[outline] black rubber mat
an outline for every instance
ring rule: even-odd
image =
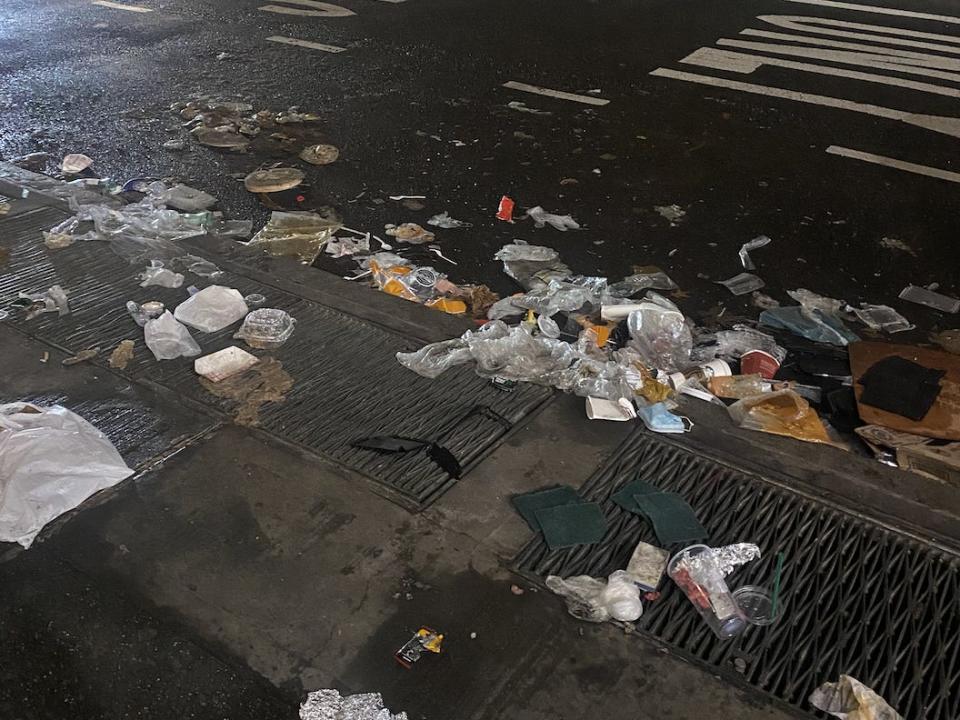
[[[783,618],[770,627],[752,627],[732,641],[718,641],[673,582],[665,578],[660,599],[647,603],[636,627],[737,682],[744,682],[798,708],[810,711],[807,699],[816,686],[847,673],[873,688],[906,718],[957,720],[960,710],[960,559],[896,532],[812,500],[772,482],[736,470],[642,433],[636,433],[582,486],[581,497],[601,504],[610,527],[600,544],[553,551],[538,536],[514,561],[517,571],[540,578],[550,574],[604,576],[624,567],[639,540],[657,544],[649,524],[616,505],[609,497],[635,477],[685,497],[709,532],[708,545],[719,546],[737,542],[755,542],[765,555],[728,578],[732,589],[747,584],[770,585],[777,552],[786,554],[782,583]]]
[[[388,434],[422,438],[444,445],[468,471],[519,421],[549,398],[550,390],[525,383],[508,393],[477,377],[470,368],[456,368],[431,381],[400,367],[394,354],[420,345],[389,331],[241,275],[227,273],[215,282],[247,293],[265,294],[268,306],[286,310],[298,321],[292,339],[271,355],[281,361],[295,383],[283,403],[266,404],[260,412],[260,427],[278,438],[341,463],[373,479],[389,497],[413,509],[425,507],[456,482],[421,450],[398,456],[351,448],[351,441],[371,435]],[[22,331],[71,352],[98,346],[105,355],[123,339],[137,340],[135,358],[124,372],[130,377],[159,385],[227,413],[234,403],[213,396],[200,387],[191,359],[157,362],[142,341],[143,334],[125,310],[126,301],[162,300],[170,309],[187,297],[186,289],[140,288],[135,276],[144,268],[128,264],[101,242],[81,242],[61,250],[47,250],[39,234],[63,215],[46,209],[0,222],[0,243],[12,250],[7,272],[0,275],[0,308],[16,297],[18,290],[41,292],[57,282],[69,295],[71,315],[45,314],[28,321],[14,315],[8,320]],[[215,333],[192,332],[205,354],[239,342],[230,338],[236,327]],[[207,286],[211,281],[188,274],[185,285]]]

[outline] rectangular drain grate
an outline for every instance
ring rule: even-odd
[[[465,367],[454,369],[431,381],[400,367],[394,354],[420,346],[397,334],[239,274],[225,273],[216,283],[237,288],[242,294],[261,293],[268,298],[268,306],[287,310],[298,322],[293,336],[281,349],[268,354],[280,360],[295,382],[283,403],[267,404],[260,411],[260,428],[277,437],[344,465],[373,479],[390,498],[414,510],[426,507],[456,482],[422,451],[401,455],[385,455],[350,447],[351,440],[377,434],[402,435],[427,439],[446,445],[467,470],[483,458],[510,429],[551,397],[551,390],[525,383],[512,392],[500,391]],[[18,290],[38,292],[58,282],[68,293],[72,313],[62,318],[53,313],[25,321],[15,315],[8,320],[23,332],[71,352],[98,345],[104,356],[122,339],[136,339],[135,357],[124,372],[128,377],[161,386],[223,412],[230,412],[233,402],[214,397],[200,386],[189,359],[157,362],[142,341],[143,334],[124,309],[127,301],[161,300],[170,309],[186,297],[185,289],[140,288],[135,276],[144,268],[126,263],[101,242],[80,242],[61,250],[49,251],[39,236],[63,215],[46,209],[1,222],[2,244],[12,251],[6,274],[0,274],[0,308],[15,298]],[[235,325],[218,333],[191,332],[205,354],[235,343]],[[204,286],[211,282],[188,274],[186,282]]]
[[[785,553],[782,620],[770,627],[751,627],[741,636],[725,643],[714,637],[691,604],[667,577],[663,582],[661,599],[646,604],[636,627],[738,682],[744,682],[798,708],[810,711],[807,696],[821,683],[848,674],[872,687],[906,718],[945,720],[960,719],[960,561],[954,556],[762,480],[637,431],[623,443],[609,462],[597,470],[579,492],[584,498],[601,504],[610,528],[600,544],[551,551],[539,536],[514,561],[517,571],[538,577],[582,575],[602,577],[625,566],[637,541],[658,542],[647,522],[615,505],[609,497],[630,480],[641,479],[686,498],[709,533],[707,543],[716,546],[746,541],[758,543],[765,555],[732,575],[731,588],[749,584],[769,585],[777,552]]]

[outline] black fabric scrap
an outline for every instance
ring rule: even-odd
[[[940,381],[945,375],[947,371],[925,367],[899,356],[890,356],[879,361],[871,366],[858,381],[864,388],[860,398],[861,403],[920,422],[927,414],[941,392]]]

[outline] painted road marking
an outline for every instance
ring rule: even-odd
[[[953,53],[960,53],[960,47],[953,47],[928,43],[918,40],[911,40],[905,38],[921,38],[956,44],[960,43],[960,38],[954,36],[910,30],[900,28],[813,17],[793,16],[779,16],[763,15],[756,19],[788,30],[877,42],[910,47],[915,47]],[[875,34],[852,32],[850,30],[866,30]]]
[[[140,6],[130,5],[125,4],[108,0],[92,0],[91,4],[110,8],[123,10],[140,13],[146,13],[153,12],[153,9]]]
[[[333,53],[345,52],[346,48],[294,38],[279,36],[269,36],[266,40],[273,42],[313,49]]]
[[[720,39],[716,43],[721,46],[742,48],[771,53],[822,60],[844,64],[858,65],[904,73],[917,74],[951,80],[960,80],[960,74],[945,72],[939,72],[930,68],[960,71],[960,59],[956,59],[921,53],[910,53],[913,57],[886,54],[890,52],[908,52],[873,46],[858,45],[858,47],[878,52],[854,52],[782,45],[770,43],[756,43],[742,40]]]
[[[952,88],[885,75],[881,75],[809,63],[805,63],[759,55],[735,52],[705,47],[680,60],[681,63],[746,74],[752,73],[765,65],[788,68],[811,73],[839,77],[843,77],[915,90],[960,99],[960,90]],[[885,66],[897,70],[897,66]],[[960,76],[953,76],[954,80],[960,79]]]
[[[509,81],[503,84],[503,87],[511,89],[540,95],[554,98],[567,100],[595,106],[603,106],[609,104],[610,100],[550,89],[528,84],[513,81]]]
[[[316,0],[278,0],[291,5],[301,5],[308,9],[272,4],[261,6],[258,10],[282,14],[315,17],[343,17],[355,15],[354,12],[344,7]]]
[[[859,11],[877,14],[885,14],[911,18],[932,20],[956,24],[960,24],[960,17],[903,10],[887,7],[841,2],[834,0],[786,0],[790,2]]]
[[[919,164],[903,161],[893,158],[837,146],[831,146],[826,149],[827,153],[889,167],[920,175],[945,180],[956,183],[960,183],[960,173],[954,172]]]
[[[780,98],[828,107],[853,111],[902,122],[951,136],[960,138],[960,118],[915,113],[828,96],[813,94],[781,88],[742,82],[716,77],[678,71],[667,68],[659,68],[651,72],[651,75],[716,87],[726,88],[748,93]]]
[[[872,45],[867,45],[814,37],[805,35],[796,35],[758,30],[748,28],[741,31],[740,35],[780,40],[791,42],[801,42],[811,45],[858,51],[877,52],[894,57],[917,58],[941,57],[915,51]],[[953,47],[932,45],[931,47],[943,52],[951,52]],[[950,61],[950,58],[941,58],[945,61]]]

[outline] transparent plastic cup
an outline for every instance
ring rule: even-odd
[[[742,613],[750,624],[761,626],[769,625],[775,622],[781,613],[780,602],[774,615],[771,592],[760,586],[743,586],[732,593]]]
[[[734,637],[742,632],[747,626],[747,621],[727,585],[724,577],[710,547],[703,545],[692,545],[678,552],[669,562],[667,571],[672,580],[680,587],[717,637],[727,639]]]

